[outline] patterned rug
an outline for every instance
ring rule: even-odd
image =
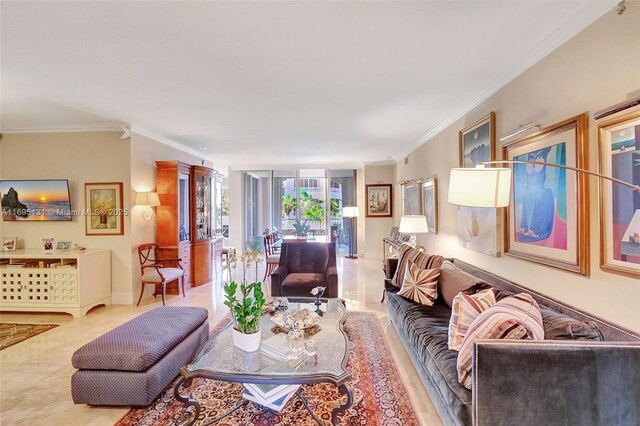
[[[49,330],[58,326],[58,324],[28,324],[6,323],[0,323],[0,350],[2,350],[16,344]]]
[[[363,312],[349,312],[345,326],[345,330],[351,343],[347,370],[353,375],[348,385],[352,390],[354,398],[353,406],[340,419],[340,425],[381,425],[416,426],[420,424],[409,398],[407,389],[402,381],[384,337],[382,329],[375,314]],[[254,425],[263,426],[274,425],[309,426],[317,424],[298,398],[294,397],[280,414],[250,403],[215,424],[222,426],[233,426]],[[182,391],[183,396],[191,393],[202,404],[202,411],[196,425],[201,425],[236,406],[241,399],[242,385],[205,379],[194,379],[191,386]],[[184,405],[174,399],[173,392],[174,381],[149,407],[131,410],[117,422],[116,426],[180,425],[187,420],[189,413],[183,409]],[[334,384],[322,383],[303,386],[304,395],[310,407],[325,424],[331,424],[331,412],[342,400]]]

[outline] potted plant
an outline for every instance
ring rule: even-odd
[[[301,237],[306,237],[311,228],[311,226],[307,224],[307,220],[306,219],[303,223],[298,219],[293,223],[294,233],[295,235]]]
[[[262,260],[258,251],[250,249],[243,253],[241,259],[243,266],[243,280],[239,283],[234,280],[224,286],[225,300],[224,304],[229,308],[234,321],[234,327],[232,331],[233,342],[236,347],[248,352],[256,351],[260,347],[261,337],[260,322],[262,314],[262,308],[265,301],[261,282],[257,280],[257,273],[258,265]],[[255,269],[255,278],[254,282],[249,283],[246,276],[248,271],[253,265]],[[229,266],[235,269],[236,257],[230,253]]]

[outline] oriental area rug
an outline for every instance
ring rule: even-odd
[[[7,323],[0,323],[0,350],[2,350],[16,344],[49,330],[58,326],[58,324],[29,324]]]
[[[420,424],[387,344],[380,324],[375,314],[364,312],[349,312],[345,326],[350,343],[350,349],[347,369],[352,375],[349,385],[353,393],[354,401],[352,408],[340,417],[340,425],[391,425],[416,426]],[[275,425],[308,426],[317,425],[299,398],[294,397],[280,414],[252,403],[247,404],[215,424],[226,426],[243,426],[247,425],[266,426]],[[191,385],[182,391],[183,395],[191,394],[202,404],[202,413],[194,425],[202,426],[221,414],[236,406],[241,399],[243,386],[239,384],[196,378]],[[184,423],[189,417],[189,412],[184,409],[185,405],[174,399],[173,382],[149,407],[130,410],[115,426],[142,426],[161,425],[176,426]],[[303,393],[314,413],[327,425],[331,424],[331,412],[342,400],[336,386],[328,383],[303,385]]]

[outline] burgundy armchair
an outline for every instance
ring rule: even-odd
[[[338,278],[336,264],[336,252],[335,243],[295,242],[290,243],[283,243],[281,248],[279,265],[271,275],[271,296],[295,296],[312,297],[310,292],[314,287],[321,286],[326,287],[323,297],[331,298],[338,297]]]

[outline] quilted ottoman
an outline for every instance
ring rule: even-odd
[[[72,366],[78,369],[72,376],[72,394],[74,403],[79,404],[121,406],[148,406],[163,389],[179,374],[180,368],[190,362],[198,350],[208,338],[209,328],[207,320],[208,312],[205,308],[191,307],[160,307],[143,314],[121,325],[81,347],[72,356]]]

